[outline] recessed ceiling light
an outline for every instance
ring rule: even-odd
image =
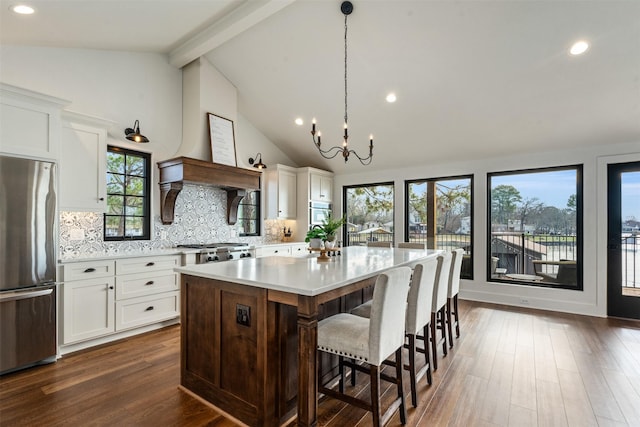
[[[573,44],[570,49],[570,53],[573,55],[578,55],[582,54],[588,50],[589,46],[589,44],[585,41],[581,40]]]
[[[302,118],[296,118],[295,120],[295,124],[299,125],[300,126],[304,124],[304,122]]]
[[[16,13],[19,14],[27,15],[32,14],[36,11],[35,10],[34,8],[30,6],[22,4],[18,4],[20,5],[14,5],[10,7],[10,11],[11,10]]]
[[[389,93],[386,97],[386,101],[389,103],[394,103],[397,99],[395,93]]]

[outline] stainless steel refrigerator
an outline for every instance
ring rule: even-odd
[[[0,375],[28,366],[54,361],[57,353],[56,300],[56,168],[54,163],[6,156],[0,156]]]

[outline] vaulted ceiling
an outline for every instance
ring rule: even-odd
[[[354,12],[348,17],[348,103],[350,146],[360,153],[366,153],[370,133],[375,136],[374,165],[379,168],[473,159],[606,144],[640,142],[640,1],[593,1],[454,1],[354,0]],[[38,11],[27,21],[8,11],[9,2],[2,0],[0,40],[5,44],[74,47],[167,53],[170,62],[179,68],[202,54],[238,88],[240,113],[300,165],[310,165],[347,173],[363,170],[353,157],[346,166],[341,159],[323,160],[311,143],[310,121],[316,117],[324,145],[340,145],[344,111],[344,17],[340,11],[340,1],[300,0],[205,1],[183,0],[74,1],[48,0],[29,1]],[[589,41],[590,49],[581,56],[570,56],[567,49],[580,38]],[[384,100],[389,91],[398,95],[393,105]],[[304,120],[302,127],[293,123],[298,116]]]

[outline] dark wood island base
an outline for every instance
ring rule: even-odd
[[[317,410],[316,393],[318,376],[326,380],[337,374],[337,361],[335,357],[316,360],[317,330],[318,319],[354,307],[370,297],[375,276],[333,291],[312,297],[183,274],[181,289],[182,320],[181,331],[181,386],[249,426],[278,426],[290,422],[293,417],[298,416],[298,425],[315,425]],[[299,403],[297,396],[303,396]]]

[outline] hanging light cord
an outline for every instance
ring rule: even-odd
[[[314,144],[320,153],[324,158],[331,159],[336,157],[340,152],[343,156],[345,164],[348,160],[351,153],[359,160],[361,164],[366,165],[370,164],[372,160],[373,150],[373,136],[370,137],[369,154],[367,157],[360,157],[355,151],[348,148],[348,73],[348,56],[347,52],[348,42],[347,44],[348,29],[347,20],[351,10],[347,12],[343,11],[345,19],[344,28],[344,109],[344,138],[342,146],[334,146],[326,150],[321,148],[321,136],[319,131],[316,140],[316,129],[315,118],[312,124],[312,128],[311,133]]]

